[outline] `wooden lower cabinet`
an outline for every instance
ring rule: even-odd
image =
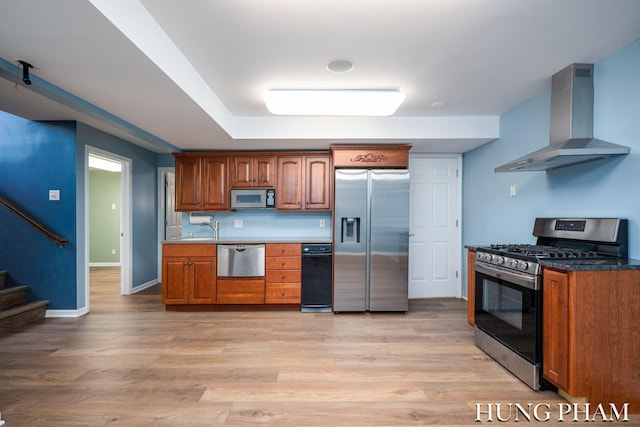
[[[570,397],[584,399],[593,405],[602,404],[607,408],[614,402],[619,409],[625,403],[629,403],[631,413],[640,413],[640,359],[640,270],[576,271],[563,271],[545,268],[543,272],[543,376]]]
[[[216,244],[181,245],[173,244],[163,246],[162,273],[162,304],[216,304]]]
[[[476,250],[468,250],[467,259],[468,264],[467,267],[467,288],[468,322],[470,326],[475,327],[475,262]]]
[[[266,260],[265,264],[266,272],[266,287],[265,304],[301,304],[301,244],[266,244]]]
[[[543,281],[544,285],[543,300],[543,376],[559,388],[569,390],[569,319],[569,274],[553,270],[545,270]]]
[[[225,278],[217,280],[217,294],[218,304],[265,304],[265,282],[264,278]]]
[[[168,310],[188,311],[193,310],[226,310],[238,308],[255,309],[292,309],[301,304],[301,243],[275,244],[266,244],[265,277],[238,278],[234,277],[217,277],[216,256],[216,244],[178,244],[170,243],[163,245],[162,272],[162,302]]]

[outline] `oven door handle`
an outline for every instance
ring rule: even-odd
[[[481,273],[519,285],[523,286],[529,289],[536,290],[540,290],[540,283],[539,276],[534,275],[522,274],[506,269],[497,266],[489,265],[476,261],[475,266],[475,271]]]

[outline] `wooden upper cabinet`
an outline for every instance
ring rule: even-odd
[[[275,158],[272,156],[231,156],[231,187],[273,187],[275,184]]]
[[[176,157],[176,211],[202,211],[229,210],[228,173],[228,158],[224,156],[205,156],[185,155]]]
[[[276,208],[282,210],[330,210],[331,206],[330,177],[330,156],[278,156],[278,177],[276,191]]]
[[[228,157],[205,157],[202,159],[203,171],[203,210],[227,210],[230,208],[229,189],[227,181],[228,171]]]
[[[203,209],[202,188],[202,170],[200,157],[176,157],[175,165],[176,181],[176,199],[175,208],[179,211],[194,211]]]
[[[303,208],[302,201],[302,171],[302,157],[292,157],[287,156],[283,157],[278,157],[277,163],[278,167],[278,174],[276,190],[276,208],[283,210],[300,210]]]
[[[316,209],[319,210],[329,210],[331,207],[331,181],[330,156],[324,156],[322,157],[305,157],[305,176],[304,180],[305,186],[305,209],[310,210]]]
[[[176,211],[225,211],[230,209],[230,188],[276,188],[276,210],[331,210],[332,160],[330,153],[317,151],[315,152],[269,153],[254,152],[250,154],[237,155],[232,152],[175,153],[176,163]]]

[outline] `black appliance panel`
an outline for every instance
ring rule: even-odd
[[[332,244],[302,244],[302,256],[301,311],[318,312],[330,312],[332,308]]]
[[[476,326],[531,362],[538,365],[542,362],[541,345],[541,324],[542,292],[515,284],[477,271],[476,276],[475,305],[475,320]]]

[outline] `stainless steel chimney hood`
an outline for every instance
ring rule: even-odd
[[[495,172],[530,171],[548,170],[557,168],[621,155],[629,154],[629,147],[623,146],[592,138],[594,101],[593,80],[593,64],[572,64],[552,76],[551,112],[550,131],[550,145],[499,167],[495,168]]]

